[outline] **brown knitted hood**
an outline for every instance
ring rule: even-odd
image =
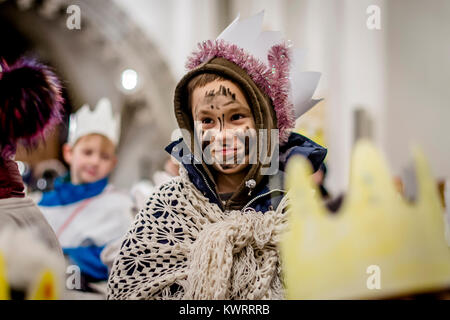
[[[266,129],[269,133],[267,147],[270,150],[271,143],[278,143],[278,141],[270,141],[270,130],[277,128],[276,116],[270,98],[261,90],[260,90],[247,73],[235,64],[223,58],[212,58],[212,59],[200,65],[186,74],[180,81],[175,89],[174,104],[175,115],[180,128],[185,129],[190,133],[190,137],[184,137],[185,141],[191,141],[191,153],[194,149],[194,133],[193,122],[188,102],[188,95],[187,86],[190,80],[196,76],[203,73],[213,73],[230,80],[239,85],[246,97],[253,114],[255,125],[259,140],[260,129]],[[256,183],[257,187],[264,177],[260,174],[261,162],[256,164],[252,164],[247,176],[224,206],[226,210],[232,209],[236,210],[240,209],[250,200],[249,193],[250,190],[246,186],[245,182],[253,179]],[[203,162],[203,166],[212,181],[215,181],[210,167]],[[216,195],[218,195],[216,184],[215,189]],[[260,151],[258,148],[258,160]],[[269,155],[269,152],[264,153]]]

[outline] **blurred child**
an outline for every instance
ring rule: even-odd
[[[63,157],[70,166],[69,174],[55,181],[55,189],[50,192],[45,192],[39,202],[40,207],[56,234],[65,254],[72,263],[79,266],[82,274],[82,291],[93,291],[91,283],[107,280],[108,274],[108,267],[102,263],[100,256],[105,246],[124,235],[130,224],[132,217],[132,201],[128,195],[117,190],[107,181],[117,162],[116,151],[119,134],[119,124],[118,119],[114,118],[109,101],[103,97],[92,113],[87,105],[83,106],[77,113],[71,116],[70,122],[68,143],[63,146]]]
[[[14,159],[18,142],[28,149],[35,147],[39,139],[44,138],[46,133],[62,120],[63,102],[59,80],[50,68],[32,59],[20,58],[17,62],[10,66],[0,58],[0,299],[50,299],[61,298],[63,289],[64,261],[61,248],[52,229],[33,200],[25,195],[25,188],[16,163]],[[44,285],[49,290],[35,290],[40,285]]]
[[[206,41],[199,44],[199,51],[193,54],[188,62],[189,71],[180,81],[175,90],[175,115],[184,137],[171,143],[166,149],[180,164],[180,175],[161,185],[150,197],[136,219],[122,244],[120,253],[114,263],[108,285],[108,299],[279,299],[284,297],[277,246],[278,238],[284,224],[287,199],[283,185],[283,169],[292,155],[301,155],[309,159],[314,170],[318,169],[325,158],[326,150],[307,138],[290,132],[295,120],[293,104],[289,97],[290,50],[271,34],[260,34],[262,14],[244,21],[236,21],[226,29],[217,41]],[[251,55],[257,53],[269,56],[270,67]],[[304,86],[302,104],[312,107],[313,103]],[[259,45],[252,51],[245,51],[241,46]],[[272,137],[273,130],[280,134]],[[256,139],[260,144],[252,144]]]
[[[18,142],[24,145],[27,149],[36,146],[38,140],[44,137],[48,131],[62,120],[63,100],[61,93],[61,86],[59,80],[50,68],[32,59],[21,58],[14,64],[10,66],[4,61],[0,60],[0,229],[8,227],[31,228],[37,231],[39,237],[59,254],[61,249],[52,230],[36,205],[30,198],[25,196],[24,185],[14,158]]]

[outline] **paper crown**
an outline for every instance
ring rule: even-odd
[[[28,300],[55,300],[63,297],[65,263],[64,258],[53,251],[43,244],[40,240],[27,230],[14,228],[3,229],[0,238],[0,300],[7,300],[15,298],[11,294],[12,290],[24,293],[24,298]]]
[[[292,159],[288,166],[287,184],[289,189],[291,205],[289,216],[288,230],[281,241],[281,255],[287,290],[287,297],[291,299],[344,299],[389,298],[450,288],[450,251],[446,244],[444,234],[443,208],[439,199],[436,186],[422,152],[416,149],[414,153],[418,196],[414,203],[409,203],[395,190],[392,179],[382,158],[369,142],[359,142],[355,148],[352,160],[350,184],[349,191],[339,212],[333,215],[328,212],[316,196],[315,187],[311,181],[309,165],[304,159]]]
[[[320,72],[300,72],[300,68],[304,58],[304,52],[285,43],[281,32],[273,31],[261,32],[264,15],[263,11],[242,21],[239,16],[214,40],[204,41],[198,44],[198,50],[193,52],[186,64],[187,69],[191,70],[214,57],[224,58],[234,63],[247,72],[257,86],[267,94],[271,99],[276,113],[281,144],[287,142],[290,131],[295,125],[295,120],[315,105],[319,100],[311,99],[320,79]]]
[[[92,112],[89,105],[85,104],[75,113],[70,116],[69,131],[68,143],[73,146],[80,137],[90,134],[99,134],[108,138],[116,145],[118,144],[120,136],[120,116],[114,116],[109,98],[101,98],[97,104],[95,109]]]

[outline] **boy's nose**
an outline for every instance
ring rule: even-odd
[[[90,158],[90,163],[91,165],[95,165],[95,166],[99,165],[100,161],[100,156],[95,155]]]

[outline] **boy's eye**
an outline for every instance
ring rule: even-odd
[[[213,120],[210,118],[205,118],[202,120],[202,124],[209,124],[213,123]]]
[[[86,149],[85,149],[83,153],[88,156],[92,154],[92,150]]]
[[[239,120],[245,117],[243,114],[234,114],[231,118],[232,122],[233,121]]]
[[[101,154],[101,158],[104,160],[109,160],[110,158],[111,157],[107,154]]]

